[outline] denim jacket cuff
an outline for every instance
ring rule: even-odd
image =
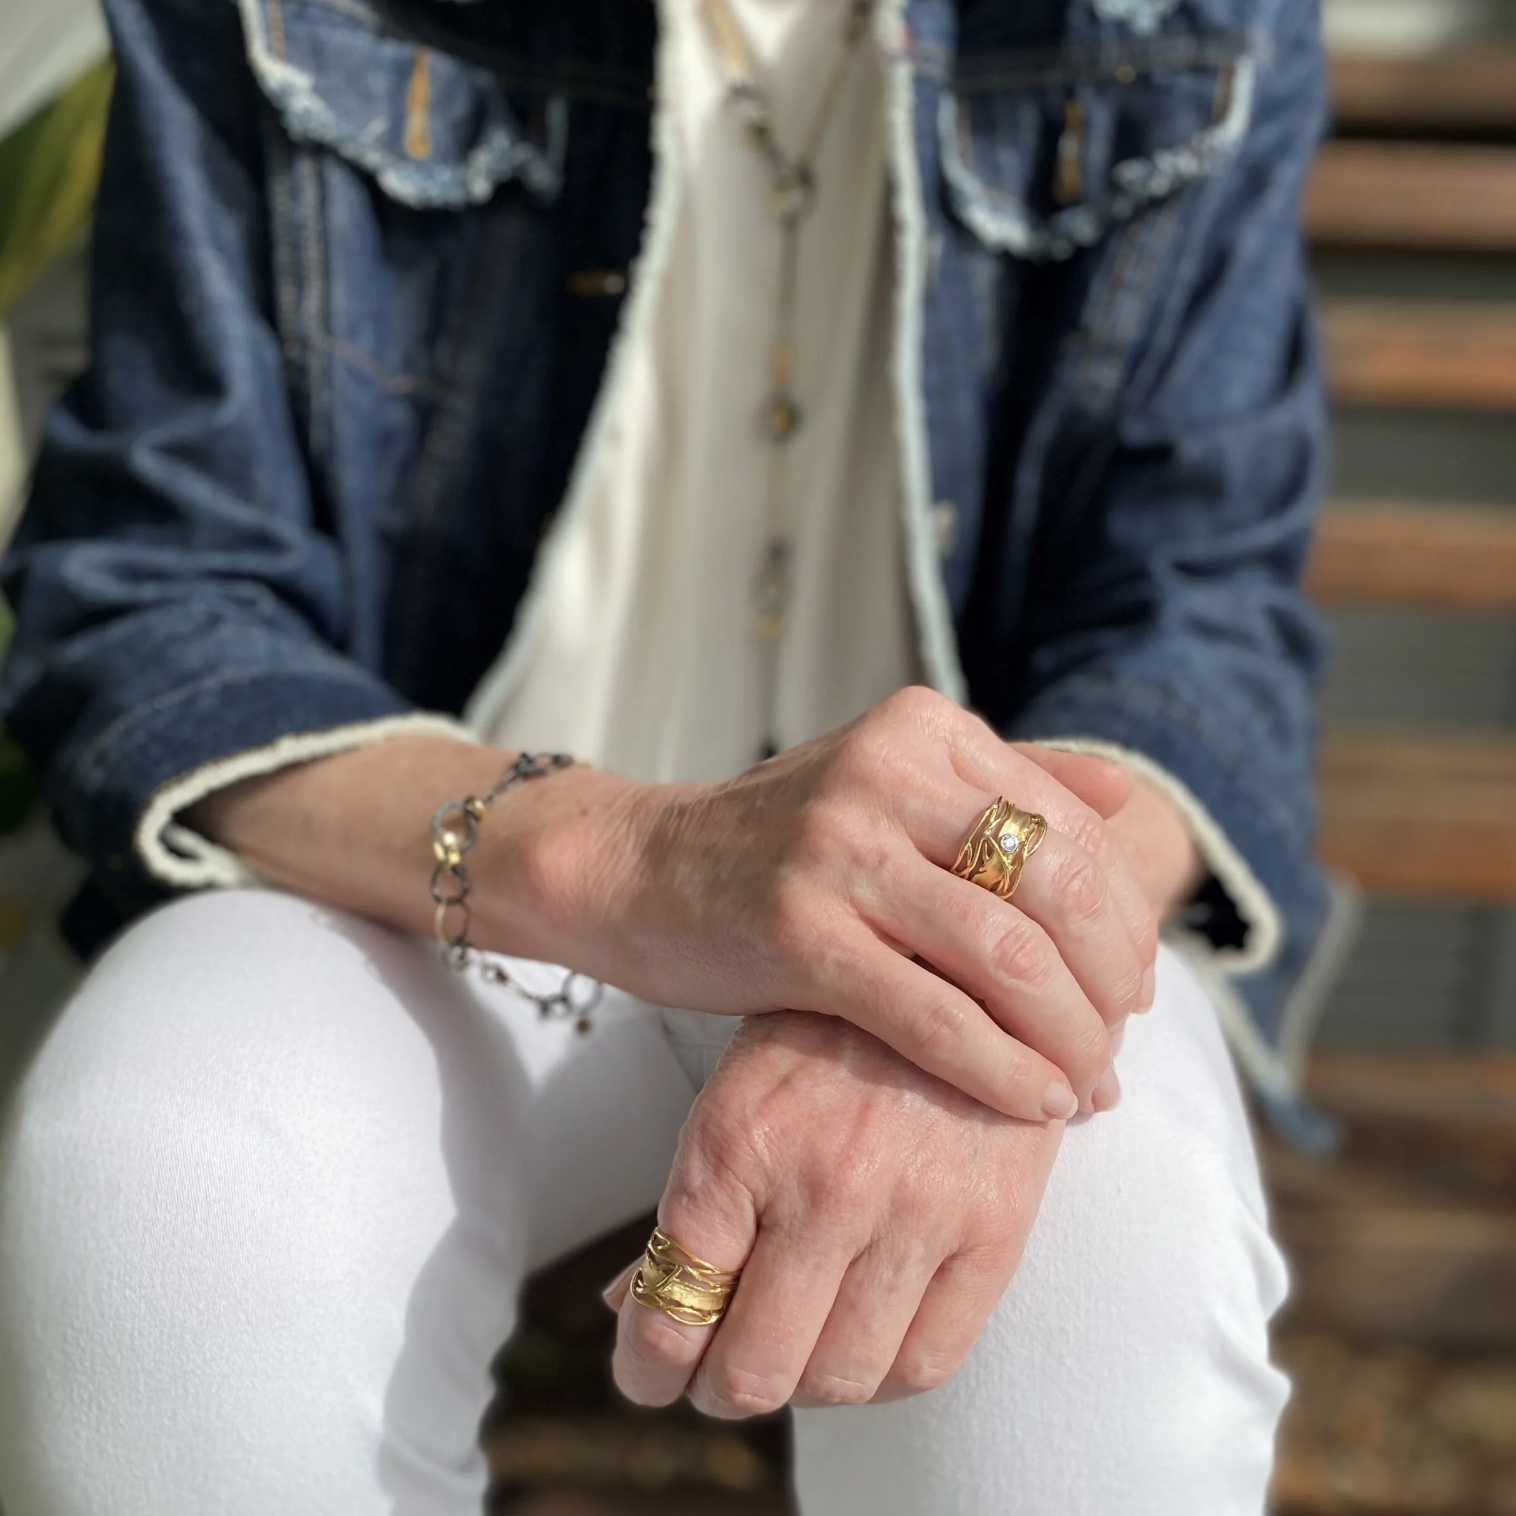
[[[305,665],[214,672],[143,699],[97,731],[80,752],[61,755],[50,778],[55,818],[66,841],[96,866],[99,887],[121,906],[136,912],[161,896],[165,885],[179,889],[245,882],[248,876],[240,864],[175,822],[182,810],[226,784],[403,730],[428,729],[471,740],[461,727],[444,717],[418,713],[393,688],[342,658],[307,658]]]
[[[256,872],[230,850],[214,842],[177,820],[185,811],[219,790],[249,778],[267,775],[285,767],[376,743],[394,736],[418,734],[440,735],[470,742],[478,740],[452,718],[415,712],[311,731],[289,733],[263,745],[210,761],[158,788],[138,819],[133,839],[135,853],[146,872],[157,881],[176,889],[243,886],[261,882]]]

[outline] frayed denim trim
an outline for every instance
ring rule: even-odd
[[[1163,19],[1177,9],[1180,0],[1092,0],[1094,11],[1099,19],[1109,23],[1124,24],[1140,35],[1149,35],[1155,32]]]
[[[1099,197],[1044,218],[1034,216],[1023,201],[996,197],[965,159],[958,99],[950,90],[941,96],[938,123],[943,173],[959,218],[988,247],[1031,262],[1064,262],[1083,248],[1094,245],[1114,225],[1130,220],[1138,211],[1189,184],[1211,176],[1239,146],[1251,122],[1256,76],[1256,59],[1246,55],[1236,59],[1226,115],[1184,145],[1118,163],[1111,168],[1112,188]]]
[[[276,54],[269,44],[265,14],[258,0],[239,0],[251,70],[293,139],[325,147],[371,174],[384,192],[394,200],[417,209],[457,208],[487,201],[501,184],[514,180],[542,199],[551,201],[561,193],[568,129],[567,103],[560,95],[550,99],[546,110],[547,142],[543,148],[526,141],[504,121],[491,122],[469,153],[456,163],[415,163],[375,144],[386,123],[371,123],[360,131],[343,122],[320,92],[314,75]]]

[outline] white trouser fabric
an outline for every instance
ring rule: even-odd
[[[11,1102],[0,1147],[0,1502],[7,1516],[473,1516],[486,1479],[474,1432],[491,1390],[486,1367],[511,1327],[523,1273],[656,1205],[683,1117],[729,1026],[713,1018],[662,1014],[610,992],[591,1037],[539,1022],[518,999],[447,975],[430,947],[293,897],[251,890],[185,899],[140,922],[103,959],[53,1026]],[[1071,1124],[1022,1267],[963,1370],[943,1390],[886,1406],[796,1414],[797,1485],[804,1516],[1259,1516],[1285,1381],[1267,1362],[1266,1321],[1285,1291],[1238,1093],[1210,1008],[1178,958],[1163,956],[1155,1010],[1131,1023],[1119,1062],[1126,1097],[1116,1112]]]

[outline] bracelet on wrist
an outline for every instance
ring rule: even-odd
[[[514,787],[573,767],[577,761],[568,755],[521,753],[489,791],[440,805],[434,814],[432,828],[434,863],[429,890],[435,907],[434,930],[448,966],[461,974],[476,968],[485,982],[505,988],[536,1006],[543,1019],[570,1019],[581,1034],[591,1031],[593,1013],[604,993],[604,985],[577,972],[568,971],[559,989],[546,995],[532,990],[513,976],[498,957],[482,952],[470,940],[471,912],[468,904],[471,886],[464,859],[478,840],[483,819],[496,802]]]

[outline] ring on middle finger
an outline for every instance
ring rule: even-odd
[[[951,870],[953,874],[989,890],[1003,900],[1009,900],[1018,886],[1027,861],[1042,843],[1048,830],[1047,820],[1039,814],[1022,810],[1001,796],[978,817],[961,846]]]
[[[629,1289],[636,1304],[658,1311],[685,1326],[713,1326],[722,1319],[738,1282],[738,1271],[722,1270],[690,1253],[659,1227],[655,1227]]]

